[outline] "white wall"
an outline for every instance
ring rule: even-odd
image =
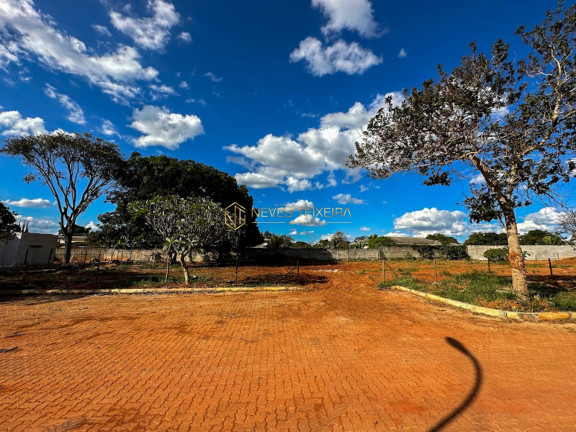
[[[55,255],[57,244],[57,236],[49,234],[27,233],[18,233],[14,239],[0,244],[0,266],[5,267],[23,265],[25,260],[30,265],[46,265],[52,263]]]

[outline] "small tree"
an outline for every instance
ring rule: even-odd
[[[396,245],[395,241],[388,237],[384,236],[379,236],[375,234],[372,235],[368,237],[368,248],[372,248],[391,247]]]
[[[574,241],[576,240],[576,210],[568,210],[561,215],[559,222],[560,227],[563,232],[571,235],[571,240]]]
[[[290,248],[294,241],[292,237],[287,235],[280,235],[272,233],[266,231],[264,234],[264,238],[267,243],[267,248],[275,249],[286,248]]]
[[[158,197],[148,201],[134,203],[131,209],[143,215],[152,229],[164,239],[168,256],[172,253],[176,255],[183,270],[186,285],[190,285],[190,277],[188,263],[193,257],[195,252],[215,248],[225,242],[233,240],[233,232],[225,223],[225,214],[223,209],[215,203],[205,198],[180,198],[176,196]],[[169,260],[166,267],[169,268]]]
[[[521,26],[516,33],[533,49],[526,60],[509,59],[509,46],[500,40],[494,43],[491,57],[477,53],[475,43],[471,44],[472,54],[462,59],[461,65],[448,74],[439,66],[440,79],[424,81],[422,88],[404,92],[404,101],[398,106],[389,97],[387,103],[369,123],[361,142],[356,144],[357,154],[350,157],[350,167],[366,167],[373,178],[387,178],[399,172],[413,171],[425,175],[425,185],[450,185],[453,176],[465,170],[476,170],[485,182],[472,188],[471,194],[465,201],[471,220],[477,222],[498,219],[503,223],[507,237],[513,289],[524,297],[528,294],[524,259],[518,238],[516,208],[530,204],[533,196],[550,197],[553,185],[561,181],[568,181],[575,169],[576,105],[576,59],[576,4],[563,13],[561,5],[556,12],[548,12],[543,24],[528,32]]]
[[[115,173],[123,161],[116,145],[87,134],[81,135],[77,134],[57,133],[6,139],[0,152],[11,157],[21,157],[24,165],[31,167],[35,172],[27,174],[24,179],[27,183],[38,179],[49,188],[56,201],[60,215],[59,224],[65,240],[65,264],[70,262],[73,231],[77,219],[88,207],[92,202],[99,198],[114,181]]]
[[[330,241],[331,247],[334,249],[339,249],[348,247],[350,243],[347,239],[345,235],[342,231],[336,231],[332,236],[331,240]]]
[[[15,213],[11,211],[7,206],[0,202],[0,242],[7,241],[13,239],[16,233],[20,231],[20,227],[16,222]]]
[[[457,245],[459,244],[458,240],[454,238],[440,233],[435,233],[437,234],[431,234],[427,235],[426,239],[436,241],[440,243],[442,245],[448,245],[452,244]]]

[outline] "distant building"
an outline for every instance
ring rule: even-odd
[[[16,234],[14,239],[0,243],[0,267],[7,267],[22,266],[25,262],[29,265],[45,265],[50,264],[54,261],[57,245],[57,235],[23,232]]]

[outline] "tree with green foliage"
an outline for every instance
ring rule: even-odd
[[[368,236],[368,243],[367,243],[369,248],[374,248],[389,247],[394,246],[397,244],[391,238],[384,236],[379,236],[375,234]]]
[[[168,196],[166,197],[156,197],[150,200],[131,203],[131,210],[144,217],[149,226],[161,237],[165,239],[165,244],[168,254],[175,253],[183,270],[186,285],[190,285],[190,277],[188,263],[193,259],[194,253],[213,249],[226,242],[232,242],[234,235],[233,230],[226,225],[224,208],[206,198],[181,198],[177,196]]]
[[[246,209],[246,226],[241,230],[240,246],[253,246],[261,243],[263,239],[252,214],[253,200],[245,186],[239,186],[233,177],[215,168],[190,160],[181,160],[164,156],[154,156],[144,157],[135,151],[126,162],[118,178],[118,187],[108,195],[108,201],[116,205],[115,210],[99,216],[100,230],[96,235],[98,242],[105,246],[129,244],[135,247],[157,247],[165,241],[152,231],[142,216],[135,215],[129,211],[130,203],[145,200],[158,195],[166,196],[175,195],[183,198],[194,197],[203,197],[219,204],[223,209],[235,202]]]
[[[480,232],[472,233],[464,243],[465,246],[472,245],[507,245],[507,235],[504,233],[500,233],[488,232],[484,233]]]
[[[47,187],[55,198],[60,215],[59,225],[65,240],[64,263],[70,263],[73,231],[77,218],[97,199],[101,196],[114,184],[117,173],[122,164],[122,158],[116,145],[94,137],[89,134],[71,134],[60,132],[53,134],[44,134],[11,138],[6,139],[0,153],[13,157],[21,157],[24,165],[31,167],[35,171],[27,174],[24,180],[28,183],[39,179]]]
[[[485,182],[471,185],[471,193],[465,201],[471,220],[476,222],[498,220],[502,222],[507,235],[513,289],[522,296],[527,295],[526,269],[518,234],[516,208],[530,204],[535,196],[546,198],[553,194],[553,186],[561,181],[568,182],[576,167],[574,160],[576,148],[576,70],[576,4],[564,11],[561,3],[556,11],[548,11],[544,22],[530,31],[521,26],[516,32],[532,50],[526,59],[509,58],[509,46],[501,40],[495,42],[490,56],[478,53],[475,44],[471,43],[472,53],[461,60],[461,64],[448,73],[439,65],[439,80],[424,81],[422,88],[404,92],[404,100],[397,106],[389,97],[387,103],[369,123],[361,141],[356,144],[357,154],[350,157],[350,167],[366,167],[373,178],[387,178],[397,173],[411,171],[425,175],[425,185],[450,185],[454,175],[473,170],[481,175]]]
[[[458,240],[452,237],[439,233],[434,233],[436,234],[431,234],[427,235],[426,239],[436,241],[442,245],[451,245],[449,244],[457,245],[459,244]]]
[[[483,256],[488,260],[494,262],[503,262],[507,261],[508,257],[508,248],[504,247],[502,248],[496,248],[488,249],[484,251]]]
[[[297,241],[291,246],[296,249],[301,249],[312,248],[312,246],[310,244],[310,243],[302,241]]]
[[[272,233],[266,231],[264,234],[264,238],[267,243],[267,248],[275,249],[286,248],[290,248],[294,241],[292,237],[287,235],[280,235]]]
[[[8,241],[14,238],[16,233],[20,232],[20,227],[17,223],[16,218],[16,213],[13,212],[6,206],[0,201],[0,242]]]
[[[330,247],[334,249],[341,249],[346,248],[349,246],[350,242],[342,231],[336,231],[332,236],[330,240]]]
[[[549,232],[544,230],[536,229],[537,230],[532,230],[524,234],[519,237],[520,243],[523,245],[561,245],[565,243],[561,236],[557,234]]]

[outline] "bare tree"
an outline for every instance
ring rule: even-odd
[[[560,217],[559,224],[562,232],[567,233],[571,235],[571,240],[576,242],[576,210],[570,210],[562,213]]]
[[[471,52],[451,73],[447,73],[439,66],[440,79],[424,81],[422,88],[404,92],[404,101],[396,106],[390,97],[385,107],[370,121],[361,141],[356,144],[357,154],[350,157],[349,166],[367,168],[373,178],[387,178],[397,173],[410,171],[425,175],[425,185],[450,185],[454,175],[471,170],[481,174],[484,183],[472,187],[471,194],[465,201],[471,220],[477,222],[498,219],[504,224],[508,241],[513,289],[524,297],[527,293],[525,264],[518,237],[516,208],[530,204],[535,196],[551,198],[554,184],[574,176],[576,141],[576,75],[575,70],[576,30],[576,4],[565,11],[560,8],[547,12],[544,22],[530,31],[520,28],[516,32],[533,49],[525,60],[509,59],[509,45],[499,40],[493,44],[491,57],[478,53],[473,43]]]
[[[60,214],[60,227],[65,240],[65,262],[70,263],[73,229],[79,215],[83,213],[93,201],[100,197],[113,182],[118,168],[123,161],[116,145],[87,134],[82,135],[78,134],[57,133],[26,136],[6,139],[0,152],[9,156],[22,158],[24,164],[32,168],[35,172],[27,174],[24,180],[29,183],[38,179],[47,186],[54,197]]]

